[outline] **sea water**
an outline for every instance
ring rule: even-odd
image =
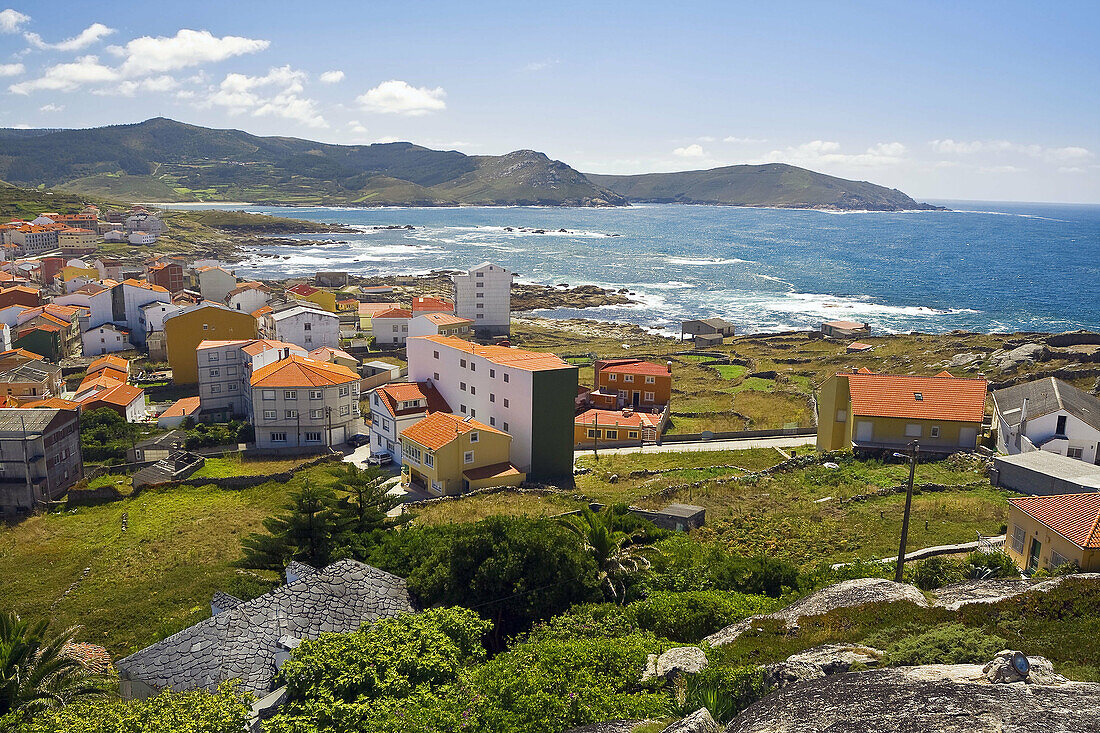
[[[541,207],[382,208],[226,206],[254,212],[344,224],[358,229],[354,234],[301,235],[302,244],[265,246],[249,252],[236,268],[239,275],[271,278],[310,275],[319,270],[343,270],[362,276],[424,273],[441,269],[464,269],[488,260],[514,270],[519,281],[551,285],[591,284],[633,292],[636,305],[538,311],[540,315],[628,322],[676,334],[682,319],[718,316],[732,321],[742,333],[814,328],[823,320],[867,321],[878,331],[1060,331],[1082,328],[1100,330],[1100,206],[941,201],[949,212],[834,212],[711,206],[649,205],[601,209]],[[412,229],[375,229],[394,225]]]

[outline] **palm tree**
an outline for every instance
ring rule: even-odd
[[[19,725],[43,710],[61,707],[78,698],[108,694],[108,679],[104,676],[91,673],[77,661],[63,655],[63,649],[73,638],[75,627],[56,635],[47,635],[48,621],[27,622],[13,612],[0,612],[0,731],[16,730]]]
[[[568,517],[563,524],[579,536],[586,551],[595,560],[598,567],[600,584],[609,598],[625,604],[626,580],[630,575],[647,570],[652,566],[647,555],[657,552],[657,548],[636,544],[636,540],[645,536],[645,531],[640,529],[628,533],[614,528],[614,516],[609,512],[596,513],[586,508],[581,514]]]

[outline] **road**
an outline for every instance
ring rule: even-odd
[[[599,448],[598,453],[603,454],[693,452],[705,452],[743,450],[754,448],[775,448],[779,449],[796,448],[815,445],[816,435],[792,436],[761,438],[753,438],[660,444],[648,444],[644,446],[638,446],[614,448]],[[575,451],[576,455],[592,454],[592,448]]]

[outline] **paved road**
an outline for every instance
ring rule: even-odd
[[[761,438],[754,438],[676,443],[669,443],[660,445],[652,444],[639,447],[600,448],[598,452],[604,454],[654,453],[685,452],[706,452],[750,449],[755,448],[775,448],[779,449],[796,448],[816,444],[816,435],[792,436]],[[577,455],[592,454],[592,448],[575,451]]]

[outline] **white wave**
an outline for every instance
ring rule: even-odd
[[[675,290],[690,289],[698,287],[694,284],[686,282],[673,280],[663,283],[637,283],[626,287],[641,289]]]
[[[743,263],[746,264],[756,264],[755,262],[738,258],[698,258],[676,257],[669,257],[666,261],[672,264],[677,264],[694,266],[722,265]]]

